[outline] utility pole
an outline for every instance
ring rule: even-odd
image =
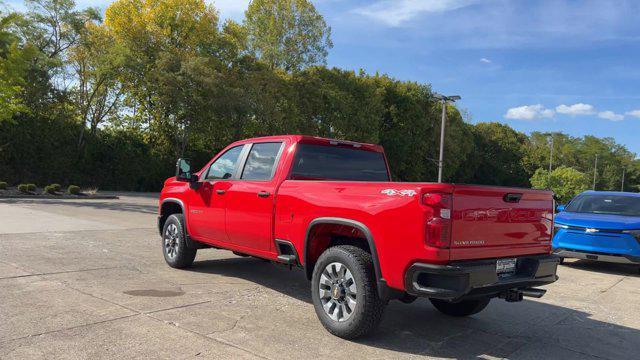
[[[457,100],[461,99],[461,97],[456,95],[450,96],[445,96],[438,93],[433,94],[434,98],[440,100],[442,105],[441,128],[440,145],[440,149],[438,165],[438,183],[442,183],[443,174],[444,156],[444,142],[445,138],[446,116],[446,107],[448,101],[454,102]]]
[[[623,168],[622,177],[621,193],[622,192],[624,192],[625,178],[626,172],[626,168]]]
[[[550,136],[550,149],[549,168],[549,182],[551,178],[552,166],[553,160],[554,142],[554,138],[552,133]]]
[[[596,190],[597,171],[598,161],[598,154],[596,154],[595,157],[594,175],[593,184],[593,190]]]
[[[438,183],[442,183],[443,173],[444,149],[445,134],[446,120],[446,106],[447,108],[446,100],[443,98],[441,102],[442,106],[441,124],[440,145],[439,155],[438,168]]]

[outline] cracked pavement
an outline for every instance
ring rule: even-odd
[[[640,351],[640,280],[637,267],[576,261],[559,268],[560,281],[549,286],[546,297],[512,304],[495,299],[484,312],[466,319],[450,318],[440,314],[423,298],[410,305],[390,302],[379,330],[369,337],[356,341],[346,341],[327,334],[317,320],[310,298],[309,285],[301,271],[288,269],[251,258],[242,258],[221,250],[200,250],[193,268],[186,270],[174,270],[165,265],[155,224],[156,200],[151,196],[127,194],[116,200],[0,200],[0,359],[191,358],[317,358],[321,357],[380,358],[540,359],[606,359],[637,358]]]

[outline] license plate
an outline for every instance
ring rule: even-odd
[[[517,259],[513,258],[508,258],[510,259],[498,259],[496,263],[496,273],[499,274],[503,274],[514,273],[516,269],[516,267]]]

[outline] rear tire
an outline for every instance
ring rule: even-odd
[[[167,264],[171,267],[181,269],[191,266],[196,256],[197,250],[188,248],[186,241],[186,234],[184,224],[184,218],[182,214],[172,214],[167,219],[163,227],[162,238],[162,245],[164,258]]]
[[[342,245],[329,248],[319,258],[315,265],[312,280],[312,299],[316,313],[323,326],[332,334],[345,339],[353,339],[364,335],[375,329],[381,320],[386,302],[380,299],[377,292],[375,274],[371,254],[358,247],[347,245]]]
[[[564,257],[560,257],[559,265],[560,263],[560,265],[564,265],[565,259]]]
[[[473,315],[478,313],[486,308],[489,303],[491,299],[489,298],[485,298],[483,299],[469,300],[453,303],[438,299],[429,299],[435,308],[441,312],[447,315],[457,317],[463,317]]]

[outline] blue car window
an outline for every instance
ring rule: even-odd
[[[584,213],[605,214],[627,216],[635,216],[640,217],[640,197],[620,195],[606,195],[591,194],[587,195],[582,195],[576,198],[566,207],[565,211],[570,212]]]

